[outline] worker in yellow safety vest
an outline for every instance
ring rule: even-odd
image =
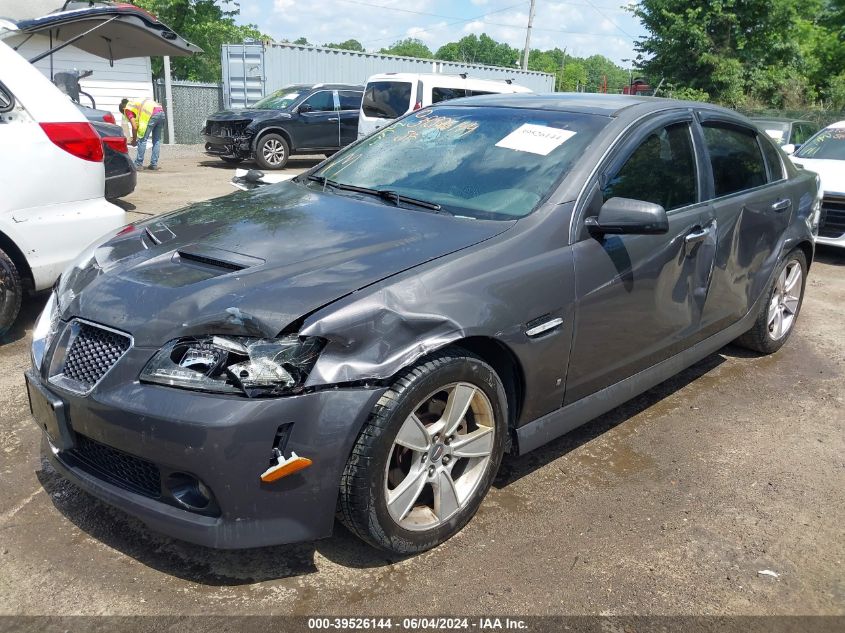
[[[164,112],[162,106],[152,99],[132,100],[124,98],[119,105],[119,110],[129,122],[132,128],[132,138],[131,145],[137,145],[137,151],[135,165],[138,170],[142,170],[147,141],[151,138],[153,143],[149,170],[159,170],[158,161],[159,161],[162,130],[164,123]]]

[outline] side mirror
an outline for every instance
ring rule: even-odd
[[[799,147],[793,144],[784,144],[781,149],[788,155],[790,155],[797,151],[798,148]]]
[[[664,234],[668,232],[668,219],[665,209],[660,205],[649,202],[618,197],[614,197],[605,202],[601,208],[597,217],[590,217],[586,219],[585,224],[592,235],[616,234]]]
[[[313,108],[310,104],[304,103],[303,104],[299,106],[298,111],[301,113],[306,113],[314,111],[313,110]]]

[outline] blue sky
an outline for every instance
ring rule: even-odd
[[[261,30],[276,39],[305,37],[313,44],[342,41],[351,38],[359,40],[367,50],[375,50],[407,37],[415,37],[423,41],[434,51],[444,43],[457,40],[465,35],[486,33],[519,49],[523,47],[530,0],[415,0],[320,0],[313,2],[298,0],[241,0],[241,22],[257,24]],[[644,32],[636,18],[626,11],[619,0],[575,0],[571,2],[536,0],[536,11],[531,43],[533,48],[566,47],[568,53],[583,57],[599,53],[626,67],[630,64],[621,60],[634,57],[632,42]]]

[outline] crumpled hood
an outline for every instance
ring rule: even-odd
[[[803,158],[796,156],[790,156],[793,162],[807,170],[817,173],[821,180],[821,187],[823,191],[830,193],[845,193],[845,160],[825,159],[815,159]]]
[[[236,333],[274,336],[297,319],[345,295],[404,270],[488,239],[508,229],[514,222],[479,221],[396,207],[389,204],[317,191],[290,181],[204,202],[138,224],[98,248],[95,255],[101,269],[98,275],[86,274],[62,307],[62,318],[81,317],[131,333],[137,347],[158,346],[178,336],[213,333]]]

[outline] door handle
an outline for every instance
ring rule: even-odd
[[[780,212],[784,211],[788,209],[792,206],[792,202],[790,198],[786,198],[777,201],[770,206],[771,210],[776,212]]]
[[[330,118],[329,117],[328,122],[336,122],[340,119],[336,118]]]
[[[696,244],[706,239],[710,233],[713,227],[702,229],[700,228],[691,232],[685,236],[684,240],[687,245],[691,245]]]

